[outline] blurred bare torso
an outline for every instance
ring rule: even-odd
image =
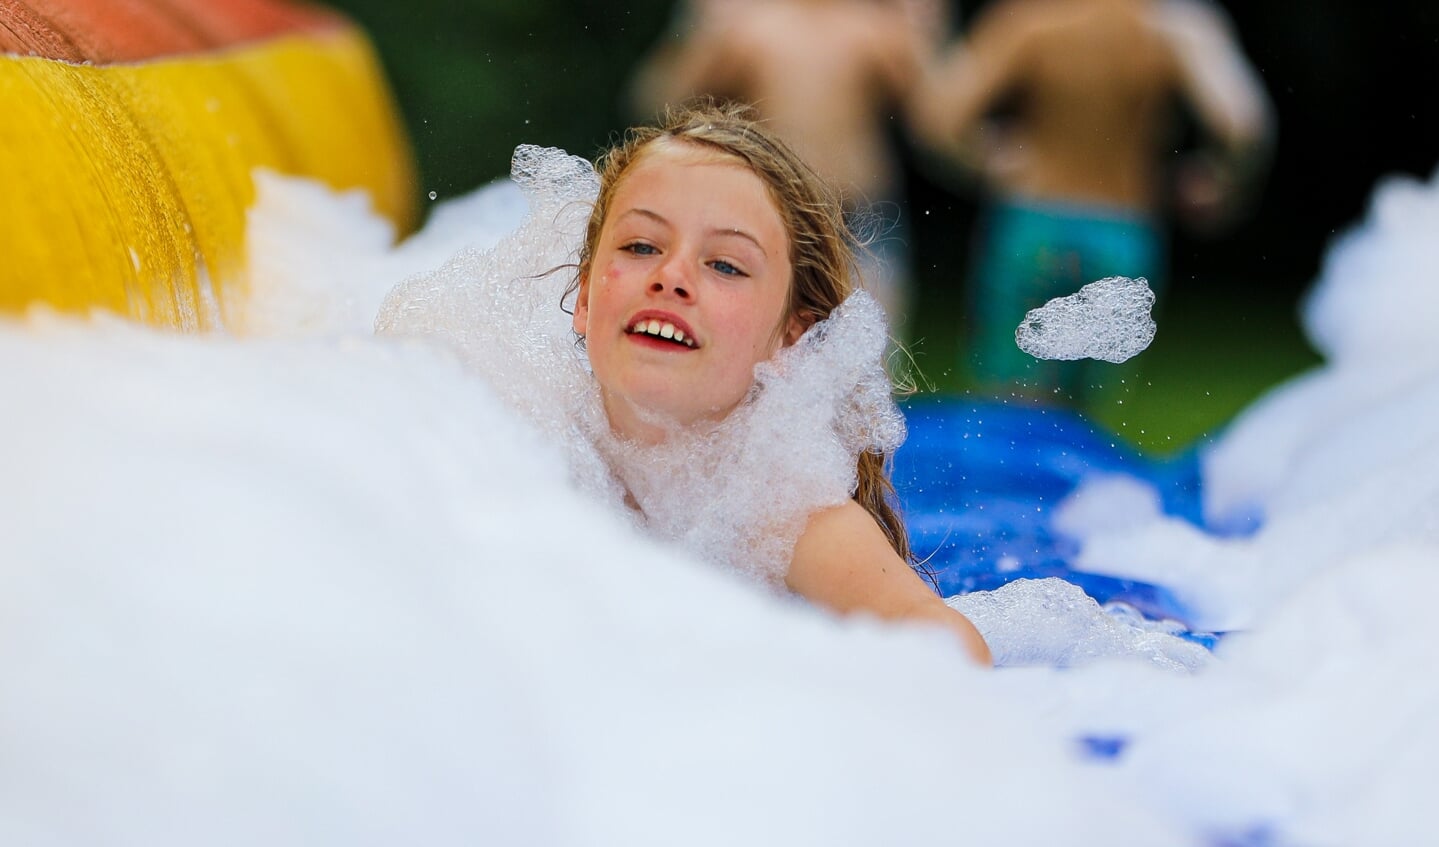
[[[752,103],[770,126],[820,174],[844,191],[847,206],[856,207],[890,194],[897,178],[897,166],[890,151],[888,128],[897,119],[898,103],[919,74],[921,58],[913,22],[906,16],[902,3],[891,0],[712,0],[703,7],[690,47],[691,65],[674,85],[685,84],[688,94],[706,93]]]
[[[1097,202],[1131,208],[1148,208],[1157,200],[1157,155],[1170,128],[1172,101],[1180,86],[1180,68],[1151,0],[1009,0],[1008,5],[1027,7],[1023,17],[1009,21],[1024,32],[1009,92],[1015,99],[1016,120],[992,175],[1008,190],[1023,195]]]

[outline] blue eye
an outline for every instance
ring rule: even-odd
[[[641,242],[635,242],[622,246],[622,250],[638,255],[654,255],[658,253],[657,249],[652,245]]]
[[[717,272],[726,275],[736,275],[741,276],[745,275],[742,271],[726,261],[720,260],[716,260],[710,264]]]

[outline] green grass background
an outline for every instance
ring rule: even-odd
[[[1277,384],[1322,363],[1300,330],[1296,303],[1238,295],[1233,283],[1206,288],[1193,280],[1188,286],[1176,286],[1156,308],[1157,333],[1150,347],[1127,363],[1103,368],[1109,374],[1079,410],[1094,423],[1150,456],[1163,457],[1217,436],[1236,414]],[[921,393],[980,397],[963,366],[963,338],[957,327],[962,290],[929,282],[920,289],[920,309],[909,348],[920,373]]]

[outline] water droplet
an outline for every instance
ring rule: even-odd
[[[428,192],[428,198],[433,201],[433,200],[437,199],[437,191],[432,190]]]

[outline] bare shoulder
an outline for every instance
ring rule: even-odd
[[[1019,38],[1051,28],[1056,16],[1062,16],[1066,7],[1052,0],[1000,0],[987,6],[978,13],[970,29],[971,39]]]
[[[887,537],[872,515],[854,500],[848,500],[843,504],[821,510],[811,516],[797,548],[802,547],[808,552],[836,552],[846,550],[858,545],[861,551],[872,552],[872,548],[882,548],[897,562],[901,561],[891,548]]]
[[[822,528],[826,530],[865,532],[871,527],[882,535],[881,531],[871,515],[857,502],[851,499],[839,505],[823,509],[812,515],[809,526],[813,528]]]
[[[851,501],[813,514],[795,549],[787,581],[789,588],[812,602],[841,614],[864,613],[889,621],[904,621],[940,626],[952,632],[972,658],[983,666],[993,661],[981,635],[965,617],[947,606],[892,548],[887,537],[873,517],[857,503]]]
[[[1000,0],[978,13],[961,42],[960,55],[967,55],[969,61],[964,73],[996,74],[1001,77],[1017,75],[1040,58],[1045,50],[1053,47],[1054,35],[1064,33],[1066,20],[1073,15],[1073,4],[1055,2],[1055,0]]]
[[[805,597],[842,612],[864,608],[886,618],[923,599],[935,596],[929,588],[895,552],[876,520],[859,504],[851,500],[841,505],[822,510],[812,515],[796,546],[787,580],[790,588]]]

